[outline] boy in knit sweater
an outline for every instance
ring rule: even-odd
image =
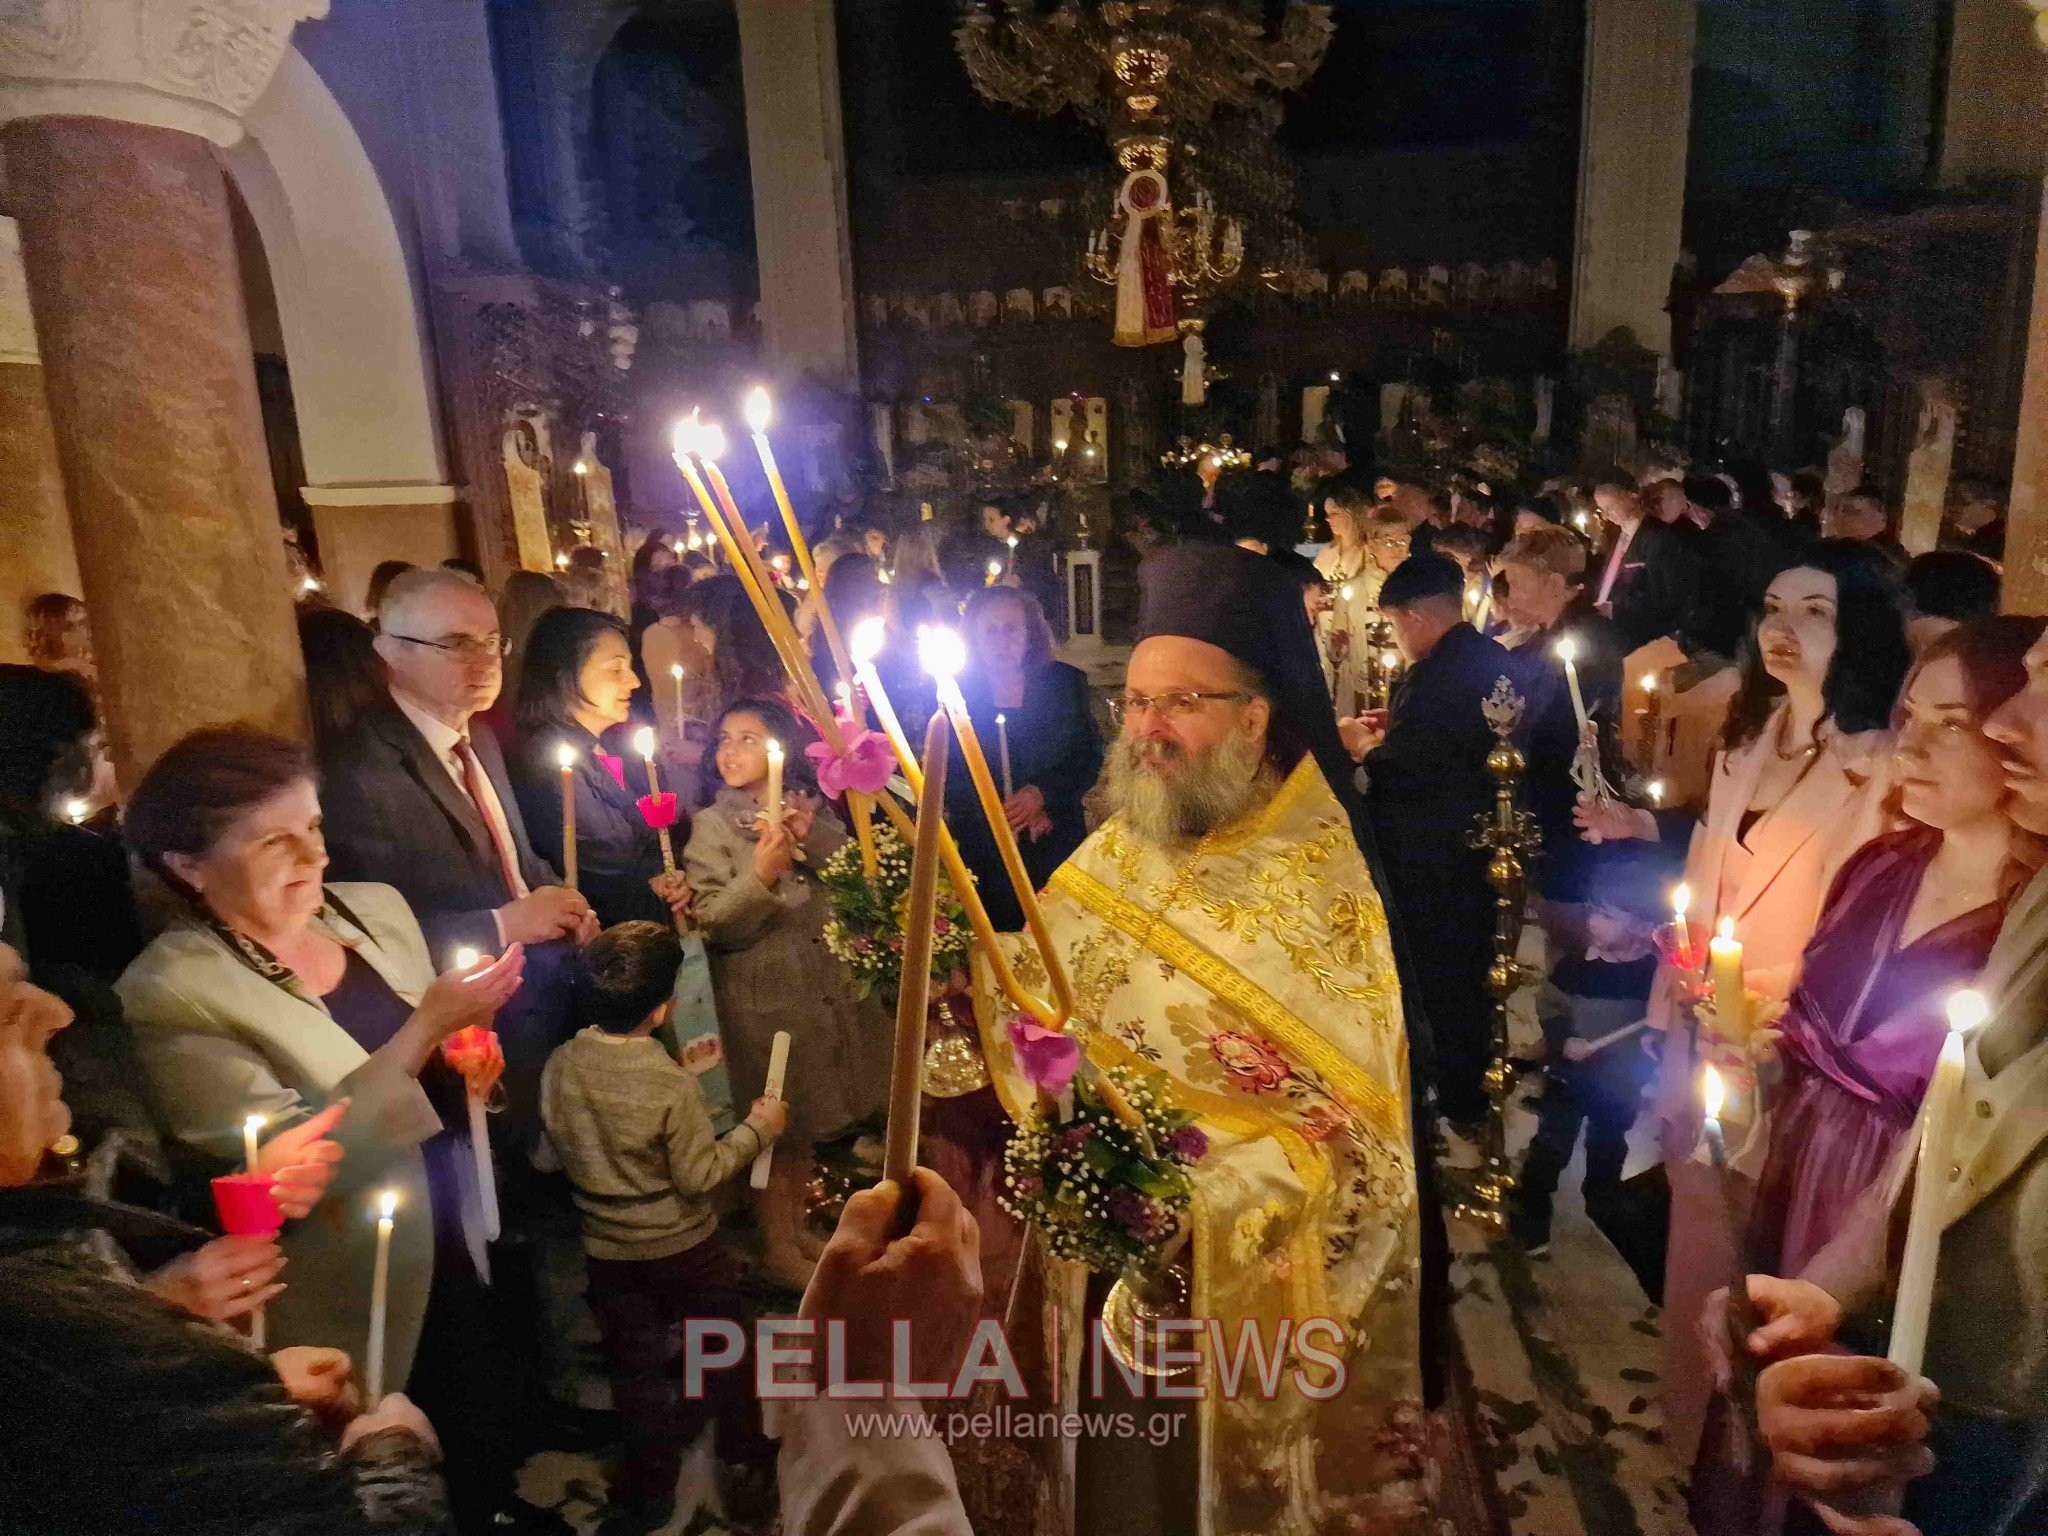
[[[652,1036],[666,1018],[683,950],[670,927],[640,920],[609,928],[585,949],[586,982],[578,1006],[583,1029],[551,1055],[542,1077],[541,1110],[547,1132],[571,1183],[582,1223],[590,1303],[600,1328],[627,1452],[605,1532],[653,1531],[669,1521],[682,1457],[700,1432],[707,1407],[718,1415],[721,1442],[744,1429],[748,1406],[741,1393],[719,1392],[741,1373],[710,1372],[711,1404],[682,1402],[678,1342],[684,1318],[724,1317],[747,1323],[751,1312],[729,1258],[710,1242],[718,1223],[708,1192],[749,1165],[785,1127],[786,1107],[777,1099],[759,1098],[741,1124],[717,1138],[696,1080]]]

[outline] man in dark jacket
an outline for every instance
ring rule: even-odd
[[[1388,898],[1404,931],[1416,937],[1413,968],[1436,1048],[1438,1102],[1445,1117],[1460,1127],[1475,1126],[1489,1110],[1483,1079],[1491,1053],[1493,1007],[1486,981],[1493,956],[1494,897],[1486,877],[1488,856],[1470,841],[1478,819],[1492,805],[1493,787],[1485,762],[1496,740],[1480,708],[1500,679],[1516,672],[1508,653],[1463,621],[1464,574],[1448,556],[1413,555],[1389,575],[1379,598],[1409,668],[1395,686],[1388,710],[1341,722],[1347,746],[1361,763],[1361,787],[1382,855]]]
[[[1678,633],[1695,611],[1698,573],[1686,536],[1649,515],[1643,496],[1633,487],[1612,480],[1596,487],[1593,500],[1603,520],[1615,530],[1614,539],[1594,589],[1594,603],[1601,613],[1614,621],[1629,652],[1659,637]]]

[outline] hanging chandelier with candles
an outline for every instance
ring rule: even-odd
[[[1083,267],[1096,279],[1119,286],[1118,341],[1140,346],[1176,335],[1173,301],[1197,305],[1246,270],[1247,242],[1256,245],[1254,273],[1276,285],[1306,262],[1306,239],[1292,216],[1292,173],[1272,145],[1285,93],[1301,89],[1321,65],[1334,29],[1330,5],[1289,0],[1272,22],[1261,0],[1061,0],[1049,10],[1030,0],[969,0],[955,33],[956,47],[977,90],[992,102],[1046,117],[1068,112],[1106,131],[1125,177],[1108,222],[1090,236]],[[1144,296],[1141,309],[1127,304],[1127,292]],[[1183,192],[1178,207],[1169,191],[1175,181]]]

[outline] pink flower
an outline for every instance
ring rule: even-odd
[[[1225,1030],[1211,1035],[1208,1042],[1212,1054],[1227,1074],[1237,1080],[1237,1086],[1253,1092],[1265,1092],[1275,1090],[1293,1075],[1291,1066],[1271,1045],[1259,1038],[1242,1032]]]
[[[1028,1080],[1046,1093],[1056,1096],[1066,1091],[1079,1067],[1081,1056],[1079,1044],[1069,1034],[1044,1028],[1021,1017],[1010,1021],[1007,1033],[1020,1068]]]
[[[637,805],[647,825],[652,829],[664,829],[674,826],[678,818],[679,806],[676,794],[668,791],[661,794],[638,797]]]
[[[815,766],[820,789],[829,797],[838,798],[851,790],[870,795],[878,794],[887,784],[896,767],[895,755],[886,736],[871,730],[862,730],[848,735],[844,754],[835,754],[827,743],[815,740],[806,747],[806,755]]]

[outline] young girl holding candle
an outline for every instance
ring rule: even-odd
[[[749,1102],[763,1092],[774,1034],[786,1030],[793,1038],[785,1090],[791,1118],[758,1208],[770,1278],[798,1289],[808,1281],[816,1246],[802,1235],[804,1189],[810,1177],[812,1144],[842,1134],[883,1107],[893,1038],[888,1018],[857,996],[844,969],[826,950],[822,935],[830,907],[816,874],[847,839],[845,828],[817,799],[802,745],[809,736],[781,702],[747,698],[729,706],[717,721],[715,762],[723,788],[694,821],[683,859],[711,959],[712,978],[736,1102]],[[768,805],[771,742],[783,747],[784,793],[780,807]]]

